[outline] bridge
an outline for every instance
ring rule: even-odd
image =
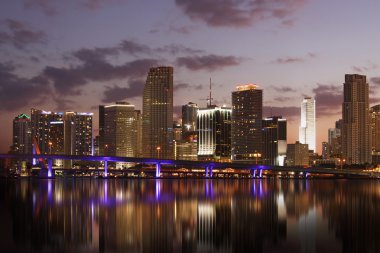
[[[104,169],[100,170],[104,172],[104,176],[107,177],[109,172],[108,163],[111,162],[118,162],[155,165],[155,178],[161,178],[161,165],[168,165],[175,166],[177,169],[183,167],[188,168],[190,167],[203,168],[205,173],[205,177],[208,178],[213,176],[213,170],[218,169],[237,169],[245,171],[255,177],[261,178],[264,170],[274,173],[287,173],[292,172],[297,173],[301,173],[307,177],[312,174],[315,175],[330,175],[346,177],[380,177],[380,173],[366,171],[359,169],[346,169],[328,168],[321,166],[312,167],[294,166],[276,166],[237,162],[226,162],[204,161],[175,160],[171,159],[138,158],[134,157],[102,156],[88,156],[66,155],[45,155],[23,154],[0,154],[0,159],[33,160],[47,160],[46,177],[50,178],[54,176],[53,169],[53,160],[59,159],[64,160],[89,161],[104,162]],[[76,171],[89,171],[84,169],[76,169]],[[66,169],[70,171],[74,169]],[[100,171],[98,168],[96,171]]]

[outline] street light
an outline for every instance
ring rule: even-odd
[[[160,159],[160,148],[161,150],[160,146],[157,146],[156,151],[157,149],[158,159]]]
[[[53,144],[50,140],[48,144],[49,146],[49,154],[53,153],[52,152],[52,144]]]

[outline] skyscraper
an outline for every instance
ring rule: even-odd
[[[343,157],[347,164],[360,164],[371,163],[371,149],[370,130],[371,124],[370,124],[369,101],[369,87],[366,81],[366,76],[355,74],[345,74],[344,93],[344,99],[342,107],[343,124],[342,125],[342,147]]]
[[[29,116],[25,114],[19,114],[13,121],[13,140],[12,151],[13,153],[22,154],[31,154],[32,152],[31,137],[31,121]]]
[[[144,149],[143,152],[143,157],[165,158],[169,159],[173,157],[173,67],[157,67],[150,69],[147,78],[143,93],[143,120],[142,125],[143,129],[142,134],[142,140]]]
[[[308,144],[308,148],[314,152],[316,152],[316,120],[315,105],[315,101],[313,98],[309,97],[305,97],[302,102],[301,107],[301,117],[299,131],[299,142],[303,144]]]
[[[54,112],[32,109],[31,118],[31,128],[32,136],[36,141],[42,154],[55,154],[78,155],[93,155],[93,134],[92,123],[93,113],[65,112]]]
[[[116,104],[104,106],[104,144],[105,146],[104,151],[105,155],[110,156],[136,157],[138,153],[137,147],[138,135],[138,129],[139,111],[136,111],[134,105],[124,102],[116,102]]]
[[[287,121],[280,116],[274,116],[276,117],[265,118],[262,122],[262,134],[263,148],[262,152],[263,152],[262,156],[263,164],[272,165],[278,165],[283,166],[286,154],[287,142]]]
[[[182,137],[183,139],[187,139],[190,135],[192,135],[196,134],[197,118],[197,114],[199,107],[194,103],[190,102],[187,104],[182,106]]]
[[[218,107],[214,105],[210,105],[206,108],[200,108],[197,115],[198,143],[198,158],[202,160],[216,160],[225,159],[230,160],[231,156],[231,109],[224,107]]]
[[[99,105],[99,111],[98,109],[99,115],[98,121],[99,123],[99,136],[98,141],[99,155],[104,155],[104,118],[105,118],[104,114],[105,106],[103,105]]]
[[[380,152],[380,105],[374,105],[376,106],[372,106],[370,111],[371,113],[371,132],[372,138],[371,136],[372,144],[372,151],[373,153],[377,153]]]
[[[262,137],[261,133],[262,127],[262,115],[263,95],[263,91],[256,86],[258,85],[252,84],[237,86],[237,91],[232,92],[232,119],[231,134],[232,142],[231,144],[232,148],[231,153],[233,160],[250,160],[254,161],[262,155]]]

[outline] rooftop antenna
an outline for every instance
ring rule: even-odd
[[[210,76],[210,80],[209,95],[209,104],[210,102],[209,107],[213,106],[212,105],[212,87],[211,78]]]

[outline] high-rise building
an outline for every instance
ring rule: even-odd
[[[176,141],[181,141],[182,139],[182,126],[180,122],[178,121],[174,121],[173,124],[173,140]]]
[[[257,88],[257,85],[253,84],[237,86],[237,91],[232,92],[232,119],[231,136],[232,140],[231,147],[232,145],[231,155],[233,160],[250,160],[254,161],[262,155],[262,134],[261,136],[262,123],[263,91]]]
[[[29,116],[25,114],[19,114],[13,121],[13,139],[12,152],[18,154],[31,154],[32,152],[31,137],[31,120]]]
[[[309,97],[305,97],[302,102],[301,105],[301,117],[299,131],[299,142],[303,144],[308,144],[309,149],[313,151],[314,152],[316,152],[316,120],[315,105],[315,101],[313,98]]]
[[[190,102],[187,104],[182,106],[182,137],[183,139],[187,139],[190,135],[196,135],[197,117],[197,113],[199,109],[199,107],[194,103]]]
[[[336,158],[340,158],[342,157],[341,138],[341,129],[337,128],[329,128],[328,131],[328,142],[329,156],[332,157]]]
[[[287,121],[280,116],[274,116],[276,117],[265,118],[262,122],[262,142],[263,140],[262,160],[263,164],[272,165],[276,165],[283,166],[286,155],[287,141]]]
[[[309,151],[308,144],[303,144],[297,141],[295,144],[287,144],[287,166],[308,166],[309,164]]]
[[[328,142],[322,142],[322,158],[326,160],[326,159],[330,159],[331,151],[331,149],[330,151],[331,147]]]
[[[376,106],[372,106],[370,111],[371,113],[371,131],[372,139],[371,137],[372,143],[372,152],[380,152],[380,105],[374,105]]]
[[[209,105],[208,108],[202,108],[198,110],[197,118],[198,140],[198,159],[205,160],[230,160],[231,156],[231,108],[223,107],[218,107],[214,105]]]
[[[99,105],[99,110],[98,108],[99,116],[98,120],[99,126],[99,139],[98,143],[99,155],[104,155],[104,117],[105,119],[104,113],[104,109],[105,109],[104,105]]]
[[[343,124],[342,125],[342,145],[343,157],[347,164],[362,164],[371,163],[371,136],[370,131],[371,129],[369,107],[369,86],[364,75],[352,74],[345,74],[344,93],[344,99],[342,107]]]
[[[54,112],[32,109],[31,118],[31,124],[32,140],[34,138],[42,154],[55,154],[78,155],[93,155],[93,132],[92,123],[93,113],[67,112]]]
[[[135,106],[125,102],[116,102],[116,104],[108,105],[104,106],[104,116],[105,114],[104,123],[104,154],[107,156],[136,157],[138,154],[137,146],[138,138],[138,130],[139,112],[135,110]],[[117,165],[123,166],[123,164],[119,164]]]
[[[162,158],[166,158],[168,159],[173,158],[173,83],[173,67],[157,67],[150,69],[147,78],[143,93],[143,105],[142,140],[144,149],[143,154],[144,157]]]

